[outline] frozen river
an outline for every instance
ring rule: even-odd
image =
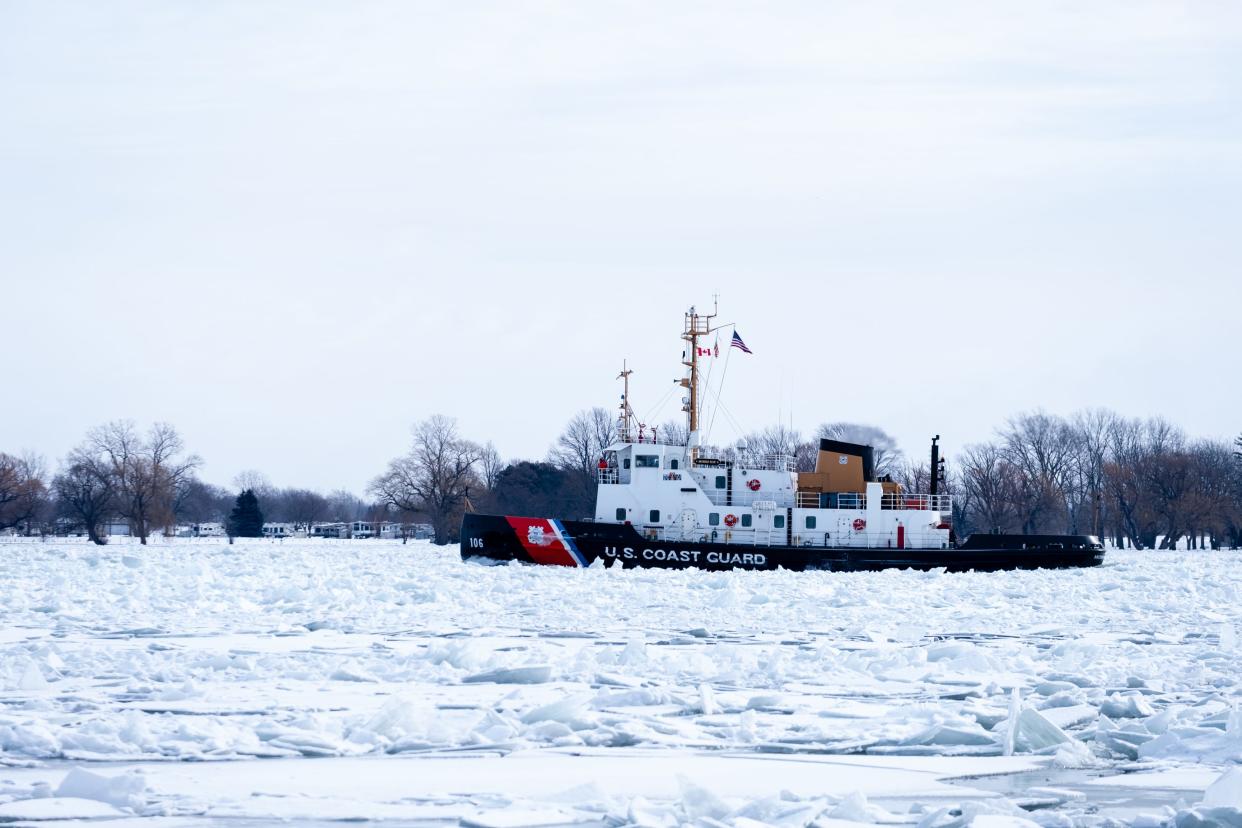
[[[1230,552],[1111,553],[1106,566],[1088,570],[994,573],[827,573],[580,570],[463,564],[454,549],[376,541],[208,542],[179,540],[144,548],[124,543],[100,548],[77,542],[0,542],[0,822],[82,818],[171,825],[356,820],[496,826],[587,824],[782,826],[906,823],[930,826],[1132,823],[1147,825],[1235,819],[1242,804],[1242,653],[1237,640],[1242,554]]]

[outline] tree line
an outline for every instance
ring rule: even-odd
[[[1171,548],[1184,541],[1190,547],[1242,546],[1242,435],[1233,442],[1191,438],[1165,419],[1130,419],[1102,408],[1063,417],[1038,411],[1010,418],[991,440],[965,446],[938,471],[940,490],[953,496],[953,525],[959,538],[973,533],[1092,534],[1140,549]],[[481,445],[461,436],[453,419],[436,415],[415,427],[413,447],[373,481],[370,491],[382,504],[429,514],[439,542],[452,542],[465,509],[504,514],[593,516],[597,463],[606,447],[617,439],[617,419],[604,408],[591,408],[573,415],[543,460],[502,462],[491,444]],[[876,475],[890,477],[911,493],[928,492],[931,479],[930,459],[907,457],[883,429],[867,424],[831,422],[820,425],[809,439],[790,426],[775,425],[748,434],[740,441],[751,455],[788,455],[797,471],[813,470],[821,437],[873,446]],[[671,422],[645,432],[663,442],[685,442],[685,425]],[[741,448],[734,446],[704,447],[705,452],[725,460],[737,457]]]
[[[325,494],[305,488],[275,488],[257,471],[239,473],[233,490],[205,482],[196,475],[203,462],[197,455],[189,453],[174,426],[158,422],[143,430],[130,420],[117,420],[91,429],[63,460],[55,474],[50,474],[46,460],[32,453],[16,454],[0,452],[0,532],[15,531],[25,534],[62,534],[81,531],[97,544],[107,543],[107,526],[120,522],[145,545],[152,534],[170,534],[178,524],[221,523],[232,536],[255,536],[252,518],[236,524],[239,492],[249,492],[261,506],[259,532],[263,521],[300,524],[391,519],[391,510],[372,501],[365,501],[344,489]]]
[[[953,495],[953,524],[959,538],[974,533],[1095,534],[1140,549],[1177,546],[1242,546],[1242,436],[1232,443],[1192,438],[1164,419],[1130,419],[1107,410],[1094,409],[1063,417],[1039,411],[1012,417],[989,441],[969,445],[947,459],[941,490]],[[259,472],[244,472],[235,479],[237,490],[253,492],[270,522],[301,523],[394,520],[431,523],[438,543],[456,542],[462,514],[469,509],[490,513],[587,517],[594,513],[597,464],[605,448],[618,438],[616,417],[606,409],[592,407],[571,417],[542,460],[503,460],[493,443],[474,442],[460,433],[455,419],[437,414],[413,426],[410,448],[370,482],[367,501],[341,489],[326,495],[304,488],[275,488]],[[196,475],[202,460],[187,452],[175,428],[160,423],[142,432],[130,421],[117,421],[91,430],[51,477],[39,456],[0,454],[0,531],[50,532],[76,526],[100,543],[105,522],[122,519],[140,540],[180,523],[223,521],[235,505],[235,492],[203,482]],[[795,470],[813,470],[820,437],[873,446],[876,473],[894,479],[910,492],[927,492],[932,474],[928,459],[906,457],[891,436],[876,426],[839,422],[821,424],[808,439],[791,426],[775,425],[750,433],[740,441],[751,454],[789,456]],[[643,432],[664,442],[683,443],[687,436],[684,423],[669,422]],[[726,460],[738,456],[740,445],[705,447],[704,451]]]
[[[966,531],[1093,534],[1142,549],[1172,548],[1184,540],[1189,547],[1242,546],[1242,437],[1230,442],[1190,438],[1182,429],[1162,419],[1130,419],[1104,409],[1092,409],[1065,418],[1037,411],[1012,418],[993,440],[969,446],[958,457],[948,481],[955,500],[955,522]]]

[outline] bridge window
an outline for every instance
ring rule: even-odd
[[[805,520],[805,524],[807,529],[816,529],[816,516],[807,516]]]
[[[715,512],[709,514],[709,525],[715,526],[719,525],[720,521],[720,517],[719,513],[713,513]]]
[[[622,507],[618,507],[616,510],[616,521],[624,521],[626,518],[626,509]]]
[[[637,455],[635,459],[635,464],[637,468],[659,468],[659,455]]]
[[[726,476],[721,475],[715,478],[715,488],[720,489],[725,489],[727,485]]]
[[[752,527],[752,514],[743,514],[741,517],[741,527]]]
[[[669,460],[668,467],[669,468],[674,470],[679,468],[679,463],[678,459],[674,458]]]
[[[773,518],[773,527],[777,529],[781,529],[785,527],[785,515],[775,515]]]
[[[649,514],[649,523],[660,523],[660,510],[651,510]]]

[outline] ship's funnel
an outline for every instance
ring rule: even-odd
[[[826,472],[830,470],[833,464],[839,462],[840,457],[855,457],[861,459],[863,482],[874,482],[874,451],[871,446],[821,438],[816,466],[816,472]]]

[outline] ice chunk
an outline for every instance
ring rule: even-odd
[[[1219,648],[1225,652],[1233,652],[1237,646],[1237,640],[1235,628],[1232,623],[1221,623],[1219,630]]]
[[[462,679],[463,683],[531,684],[547,683],[551,678],[552,668],[548,664],[522,667],[497,669],[475,674]]]
[[[145,792],[147,788],[146,779],[141,773],[127,773],[114,776],[107,776],[79,768],[71,769],[55,792],[55,797],[67,797],[97,801],[121,808],[139,809],[146,804]]]
[[[830,811],[826,814],[829,818],[864,823],[884,823],[894,821],[894,816],[883,808],[869,803],[867,797],[859,791],[854,791],[848,795]]]
[[[431,714],[428,706],[407,696],[393,696],[364,726],[365,730],[394,740],[406,736],[422,732],[424,719]]]
[[[1199,808],[1188,810],[1177,811],[1171,824],[1178,828],[1242,828],[1242,811],[1230,808]],[[1162,823],[1162,828],[1171,823],[1167,820]]]
[[[1016,687],[1011,690],[1009,708],[1009,713],[1002,742],[1003,755],[1012,756],[1016,749],[1016,742],[1021,706],[1021,702],[1018,689]]]
[[[1022,707],[1018,714],[1007,722],[1003,744],[1007,756],[1019,752],[1038,752],[1071,741],[1070,737],[1060,728],[1039,712],[1029,707]]]
[[[341,666],[330,675],[329,679],[335,681],[344,681],[366,683],[379,681],[374,677],[361,670],[355,669],[348,666]]]
[[[716,701],[711,686],[705,683],[701,683],[698,688],[699,694],[699,707],[701,712],[705,715],[713,715],[720,712],[720,707]]]
[[[539,828],[539,826],[554,826],[570,824],[583,820],[570,811],[556,808],[511,808],[513,809],[482,811],[462,817],[460,824],[465,828]]]
[[[48,689],[49,685],[38,666],[34,661],[29,661],[18,683],[18,689],[25,691],[38,691]]]
[[[30,799],[0,804],[0,822],[9,822],[43,820],[83,820],[109,818],[124,816],[123,812],[108,804],[99,801],[79,798],[64,797],[47,799]]]
[[[995,745],[995,738],[977,724],[972,723],[952,723],[934,724],[923,730],[902,740],[901,745],[937,745],[946,746],[969,745]]]
[[[709,790],[699,785],[683,775],[677,777],[681,793],[681,805],[687,819],[692,822],[704,818],[720,820],[730,813],[730,807]]]
[[[269,740],[268,745],[298,752],[306,756],[330,756],[339,755],[344,752],[342,744],[332,737],[326,734],[322,734],[290,728],[273,739]]]
[[[1073,739],[1056,748],[1051,764],[1053,767],[1067,769],[1078,769],[1092,767],[1098,764],[1098,760],[1094,756],[1089,747],[1084,743]]]
[[[591,698],[590,694],[576,694],[567,696],[559,700],[533,709],[527,712],[521,717],[521,721],[526,724],[532,724],[544,721],[555,721],[570,723],[576,722],[582,715]]]
[[[1206,789],[1201,805],[1205,807],[1216,808],[1230,808],[1242,811],[1242,768],[1234,767],[1226,771]]]
[[[927,646],[924,651],[929,662],[960,658],[974,653],[976,649],[974,644],[966,641],[948,640],[942,640]]]
[[[917,828],[965,828],[969,826],[983,825],[998,828],[1009,825],[1013,828],[1028,828],[1039,825],[1026,818],[1024,811],[1007,799],[996,799],[992,800],[962,802],[959,807],[944,807],[926,814],[917,822]]]
[[[619,659],[620,664],[628,666],[635,666],[645,664],[647,659],[645,642],[641,638],[635,637],[630,639],[623,651]]]
[[[1075,705],[1067,707],[1046,708],[1040,711],[1041,715],[1059,728],[1067,728],[1086,723],[1095,719],[1099,713],[1093,705]]]
[[[750,698],[746,704],[747,709],[754,710],[768,710],[776,708],[781,708],[785,705],[782,697],[778,695],[758,695]]]
[[[639,828],[674,828],[680,822],[670,808],[662,807],[651,802],[640,796],[633,799],[630,803],[626,816],[626,822]]]
[[[1138,694],[1131,694],[1125,695],[1113,694],[1100,706],[1100,712],[1111,718],[1145,718],[1156,713],[1149,702],[1142,696]]]

